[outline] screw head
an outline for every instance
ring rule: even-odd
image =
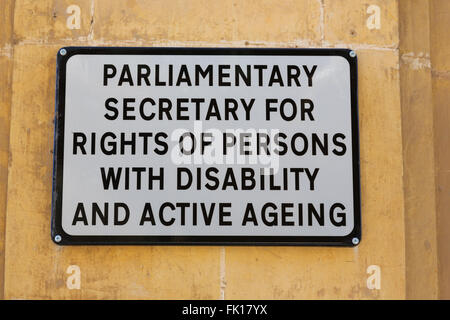
[[[349,55],[351,55],[349,56],[353,58],[356,57],[356,52],[352,50],[353,51],[350,51]]]
[[[60,235],[56,235],[54,238],[55,242],[59,242],[58,243],[62,240],[62,238]]]
[[[352,239],[352,243],[355,245],[359,244],[360,240],[359,239],[355,237],[355,238]]]
[[[66,49],[61,49],[60,52],[61,55],[63,56],[67,54],[67,53]]]

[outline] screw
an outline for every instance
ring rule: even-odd
[[[355,245],[359,244],[359,239],[355,237],[355,238],[352,239],[352,243]]]
[[[356,57],[356,52],[352,50],[353,51],[350,51],[349,55],[351,55],[349,56],[353,58]]]
[[[60,53],[62,56],[66,55],[67,52],[66,49],[62,49],[61,48]]]
[[[56,235],[54,238],[55,242],[59,242],[58,243],[62,240],[62,238],[60,235]]]

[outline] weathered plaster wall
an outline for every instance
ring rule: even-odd
[[[431,20],[430,13],[430,0],[404,0],[399,2],[400,16],[400,64],[402,119],[405,207],[405,217],[406,283],[407,297],[413,299],[437,299],[439,290],[438,273],[436,215],[436,201],[435,190],[436,186],[435,171],[433,116],[433,108],[432,73],[430,57],[431,40],[430,35]]]
[[[47,0],[3,0],[1,5],[15,10],[0,27],[14,26],[7,39],[0,38],[5,65],[12,70],[12,86],[4,79],[0,80],[2,116],[6,120],[5,129],[1,128],[0,177],[0,227],[6,222],[4,293],[5,299],[42,298],[102,298],[149,299],[153,298],[232,299],[248,298],[273,299],[353,298],[358,299],[401,299],[406,297],[407,261],[415,262],[419,257],[407,259],[408,246],[404,242],[412,237],[405,229],[405,208],[409,211],[407,193],[414,197],[414,189],[405,189],[403,177],[406,152],[403,147],[402,124],[403,79],[399,46],[399,0],[385,0],[210,1],[194,0],[189,1]],[[357,248],[270,247],[58,247],[50,240],[50,220],[55,74],[55,61],[58,48],[69,45],[110,46],[195,46],[246,47],[345,47],[355,49],[358,55],[363,239]],[[66,8],[74,3],[82,9],[80,29],[68,29]],[[68,265],[79,265],[81,272],[81,288],[70,290],[66,285]],[[381,269],[381,289],[367,288],[367,268],[373,264]],[[6,219],[1,214],[4,195],[8,196]],[[6,180],[6,163],[9,152],[9,173]],[[430,242],[431,256],[437,243]]]

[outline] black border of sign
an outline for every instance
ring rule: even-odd
[[[356,246],[361,240],[361,208],[359,142],[359,130],[357,88],[357,55],[351,55],[351,49],[327,49],[267,48],[181,48],[177,47],[167,48],[111,47],[64,47],[58,50],[57,57],[56,82],[56,97],[53,170],[52,203],[51,237],[54,242],[60,245],[203,245],[284,246]],[[352,143],[354,210],[354,229],[349,235],[342,237],[318,236],[73,236],[65,233],[62,227],[62,192],[63,170],[64,132],[65,94],[66,64],[69,58],[75,54],[130,55],[259,55],[296,56],[342,56],[349,62],[350,70]],[[61,49],[66,51],[65,55],[61,55]],[[58,236],[58,241],[54,239]]]

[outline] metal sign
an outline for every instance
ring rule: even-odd
[[[126,48],[68,47],[59,50],[57,57],[57,84],[52,215],[52,239],[59,244],[186,244],[227,245],[331,245],[350,246],[358,244],[361,238],[357,87],[357,61],[355,52],[345,49]]]

